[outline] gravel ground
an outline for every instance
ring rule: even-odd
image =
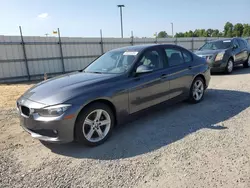
[[[144,117],[123,126],[116,128],[112,137],[104,144],[94,148],[90,148],[73,143],[64,145],[46,144],[32,138],[20,128],[15,109],[15,99],[33,84],[0,85],[0,92],[0,165],[0,187],[103,187],[214,187],[245,187],[250,188],[250,75],[250,69],[239,68],[231,75],[213,75],[209,88],[204,99],[201,103],[194,105],[182,103],[156,111],[149,111]]]

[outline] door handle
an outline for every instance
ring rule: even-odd
[[[188,66],[188,69],[191,70],[192,68],[192,66]]]

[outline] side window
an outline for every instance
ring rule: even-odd
[[[233,44],[238,46],[239,48],[240,46],[237,40],[235,39],[233,42]]]
[[[166,48],[165,50],[167,58],[168,58],[168,63],[170,67],[180,65],[184,63],[184,59],[183,58],[182,53],[181,51],[176,49]]]
[[[160,55],[158,51],[154,50],[149,50],[145,52],[142,57],[137,66],[137,67],[141,65],[144,65],[154,69],[155,70],[162,69],[163,67],[163,62]]]
[[[238,40],[240,47],[240,48],[244,48],[245,46],[245,42],[244,44],[243,40],[239,39]]]
[[[185,63],[188,63],[192,61],[192,57],[190,53],[185,51],[182,51],[182,52],[184,59]]]
[[[243,39],[243,43],[244,41],[246,48],[248,45],[248,44],[247,40]]]

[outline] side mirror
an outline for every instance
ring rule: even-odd
[[[149,67],[144,65],[139,65],[141,66],[137,67],[136,72],[136,74],[148,73],[153,72],[153,69]]]
[[[233,47],[233,49],[237,49],[238,47],[239,46],[234,44]]]

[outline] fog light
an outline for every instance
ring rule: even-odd
[[[53,130],[53,133],[56,134],[59,132],[57,130]]]

